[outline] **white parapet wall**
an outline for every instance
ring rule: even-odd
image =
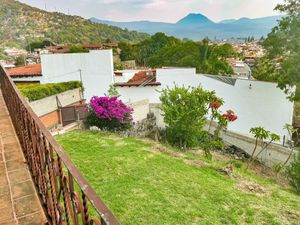
[[[161,90],[167,87],[173,88],[175,84],[181,86],[201,86],[206,90],[215,91],[217,96],[223,99],[225,103],[221,108],[224,113],[229,109],[234,111],[238,115],[238,120],[229,124],[228,130],[245,135],[249,135],[249,128],[261,126],[264,128],[280,135],[282,141],[288,137],[287,131],[283,129],[284,125],[292,123],[293,111],[293,103],[288,100],[286,95],[282,90],[278,88],[276,83],[264,82],[252,80],[236,79],[228,78],[228,82],[221,77],[216,76],[196,74],[195,69],[179,68],[166,68],[156,70],[156,81],[161,83],[161,86],[131,87],[117,87],[123,102],[134,102],[149,98],[150,103],[160,103],[159,99]]]
[[[91,51],[88,53],[58,54],[45,54],[41,55],[41,60],[43,76],[41,83],[56,83],[74,80],[82,81],[84,89],[84,98],[88,101],[94,96],[102,96],[108,91],[109,87],[113,82],[113,59],[112,50],[99,50],[95,51]]]
[[[55,111],[58,110],[60,104],[61,108],[62,107],[74,104],[80,102],[82,99],[82,94],[80,88],[76,88],[78,89],[69,90],[65,92],[55,95],[47,97],[37,101],[29,102],[29,104],[35,113],[40,117]]]

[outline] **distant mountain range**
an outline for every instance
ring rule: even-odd
[[[176,23],[169,23],[145,21],[122,22],[118,22],[96,19],[98,18],[91,18],[90,20],[98,23],[110,25],[146,33],[153,34],[157,32],[163,32],[170,35],[180,38],[187,38],[195,40],[204,39],[202,38],[208,37],[211,39],[223,39],[244,37],[253,36],[257,39],[268,34],[274,26],[276,26],[278,20],[282,18],[282,16],[273,16],[254,19],[246,18],[224,20],[218,23],[214,22],[207,17],[201,14],[190,14],[180,20]]]

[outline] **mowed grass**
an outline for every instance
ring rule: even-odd
[[[156,151],[154,143],[132,138],[125,138],[105,133],[85,131],[76,131],[56,137],[75,164],[123,225],[162,225],[221,224],[300,224],[300,197],[288,189],[281,187],[271,180],[256,176],[246,170],[244,165],[239,168],[234,168],[234,176],[227,176],[220,173],[219,169],[226,165],[226,162],[213,162],[202,165],[191,165],[186,159],[200,160],[201,156],[195,156],[188,153],[182,154],[182,158]],[[241,182],[254,182],[264,189],[266,193],[260,194],[252,193],[238,187]]]

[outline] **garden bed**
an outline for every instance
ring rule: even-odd
[[[214,160],[209,161],[196,151],[190,152],[180,152],[150,141],[132,138],[125,138],[106,133],[86,131],[77,131],[56,137],[76,165],[123,225],[152,224],[214,224],[299,224],[300,218],[300,196],[295,194],[290,187],[277,184],[272,178],[260,176],[255,172],[248,171],[243,163],[224,156],[214,155]]]

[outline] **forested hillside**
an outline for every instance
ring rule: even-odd
[[[14,0],[0,0],[0,46],[15,46],[22,47],[26,46],[26,43],[35,39],[45,39],[58,44],[75,44],[87,42],[97,42],[104,41],[108,39],[112,41],[128,41],[133,42],[145,39],[149,35],[107,25],[97,24],[78,16],[71,16],[60,13],[53,12],[49,12],[32,7]]]

